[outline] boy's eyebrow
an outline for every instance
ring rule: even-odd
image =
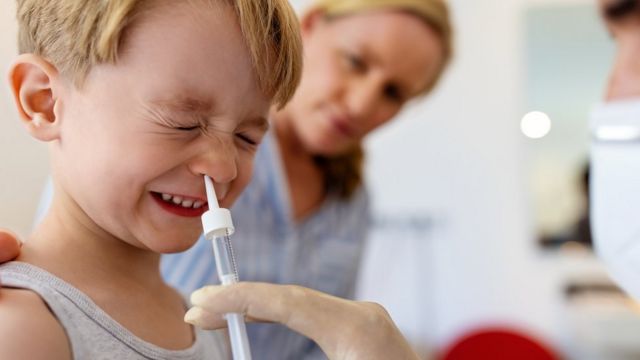
[[[182,112],[187,112],[206,113],[210,112],[214,108],[212,101],[187,96],[185,97],[177,97],[166,99],[155,99],[150,102],[154,105],[162,108]]]
[[[252,126],[252,125],[257,127],[261,130],[265,132],[270,128],[270,126],[269,122],[265,117],[259,116],[260,117],[255,117],[248,119],[245,123],[250,126]]]
[[[209,113],[213,110],[214,105],[211,101],[187,96],[188,97],[175,97],[167,99],[155,99],[151,101],[152,104],[164,109],[188,113],[193,112],[201,114]],[[245,124],[252,126],[257,126],[260,130],[267,131],[270,127],[269,121],[264,116],[259,116],[248,119]]]

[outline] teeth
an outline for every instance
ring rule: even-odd
[[[198,209],[205,205],[205,201],[195,200],[185,199],[180,196],[175,196],[168,194],[162,193],[161,196],[164,201],[170,202],[176,205],[180,205],[185,208],[191,208]]]

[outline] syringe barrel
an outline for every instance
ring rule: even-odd
[[[231,313],[225,315],[227,321],[233,355],[234,359],[243,360],[251,360],[251,355],[248,337],[247,334],[245,322],[242,314]]]
[[[220,280],[223,285],[228,285],[238,282],[238,276],[234,258],[230,242],[229,236],[224,235],[220,236],[215,236],[212,240],[217,270]],[[229,313],[224,315],[227,321],[233,357],[234,360],[251,360],[251,356],[250,347],[243,315],[236,313]]]
[[[235,283],[238,281],[238,276],[235,261],[230,243],[230,240],[228,236],[215,236],[212,241],[213,245],[217,271],[221,282],[224,285]]]

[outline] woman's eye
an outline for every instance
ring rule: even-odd
[[[402,97],[397,87],[392,85],[390,85],[384,88],[384,95],[388,98],[395,101],[402,101]]]
[[[366,64],[363,59],[356,55],[348,53],[346,53],[345,56],[347,61],[350,68],[359,72],[363,72],[366,71]]]

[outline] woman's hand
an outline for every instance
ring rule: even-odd
[[[618,100],[622,100],[630,98],[640,98],[640,2],[636,1],[637,5],[633,5],[633,1],[623,0],[599,0],[600,9],[606,24],[611,34],[616,41],[617,51],[613,68],[611,72],[606,97],[606,101]]]
[[[17,236],[7,230],[0,229],[0,263],[8,262],[14,259],[19,255],[21,242],[18,240]]]
[[[384,308],[378,304],[345,300],[303,287],[288,285],[244,282],[228,286],[208,286],[194,292],[191,297],[193,308],[189,310],[185,316],[185,321],[206,329],[219,329],[227,326],[222,314],[231,313],[243,313],[248,321],[269,322],[279,323],[315,341],[331,360],[384,359],[415,359],[419,358],[404,338]]]
[[[20,251],[20,242],[16,236],[7,230],[0,229],[0,264],[6,262],[10,261],[14,259],[19,255]],[[1,286],[1,278],[0,280],[0,288]]]

